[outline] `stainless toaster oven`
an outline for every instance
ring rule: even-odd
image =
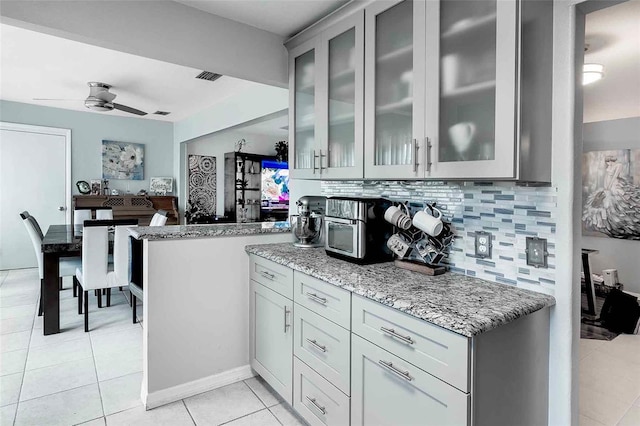
[[[392,253],[388,248],[386,244],[387,239],[392,235],[393,226],[384,220],[384,214],[387,208],[392,205],[391,201],[380,198],[346,197],[329,197],[327,200],[325,218],[325,248],[328,255],[360,263],[371,263],[387,261],[392,259]]]

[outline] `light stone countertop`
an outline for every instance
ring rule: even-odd
[[[218,237],[225,236],[241,236],[274,233],[287,233],[292,231],[289,222],[258,222],[254,223],[228,223],[197,225],[181,225],[133,227],[129,229],[130,234],[137,239],[157,240]]]
[[[548,295],[450,272],[437,276],[430,276],[398,268],[391,262],[368,265],[360,265],[328,256],[323,248],[303,249],[295,247],[289,243],[250,245],[245,248],[246,252],[262,257],[394,308],[413,316],[467,337],[471,337],[508,323],[539,310],[555,304],[555,298]]]

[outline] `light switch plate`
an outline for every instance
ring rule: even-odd
[[[492,234],[488,232],[482,231],[477,231],[475,234],[475,256],[478,258],[491,258],[492,240]]]
[[[537,268],[548,268],[548,261],[547,240],[542,238],[532,237],[526,237],[526,257],[527,265],[536,267]]]

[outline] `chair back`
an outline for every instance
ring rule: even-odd
[[[92,219],[91,210],[89,209],[75,209],[74,212],[74,225],[83,225],[85,221],[91,220]]]
[[[153,216],[152,218],[149,226],[162,226],[166,225],[168,212],[164,210],[158,210]]]
[[[108,226],[100,221],[88,220],[84,222],[82,248],[82,263],[83,287],[84,291],[102,288],[106,287],[106,281],[108,269]]]
[[[113,213],[111,208],[99,208],[101,209],[96,209],[96,219],[99,220],[113,220]]]
[[[128,229],[132,227],[137,227],[137,224],[133,224],[129,225],[119,225],[115,227],[114,252],[113,251],[114,265],[114,270],[117,282],[122,286],[126,286],[129,285],[130,279],[130,273],[129,269],[130,257],[129,234]]]
[[[41,241],[44,237],[44,235],[40,226],[36,219],[27,212],[29,211],[25,211],[21,213],[20,214],[20,215],[23,220],[27,217],[31,218],[34,225],[38,234],[39,234]]]
[[[39,276],[41,280],[43,277],[43,264],[42,247],[42,243],[43,237],[41,236],[41,232],[40,228],[34,218],[26,212],[21,213],[20,215],[26,228],[32,243],[34,249],[38,264]]]

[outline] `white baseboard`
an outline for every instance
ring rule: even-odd
[[[249,378],[254,377],[254,373],[249,365],[245,365],[240,367],[217,374],[162,390],[141,395],[146,409],[149,410],[167,404],[198,394]]]

